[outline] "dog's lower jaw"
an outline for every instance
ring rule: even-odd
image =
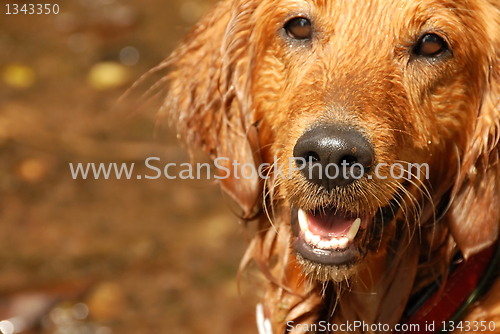
[[[313,280],[326,283],[326,282],[333,281],[337,283],[348,282],[351,277],[357,272],[359,264],[357,263],[352,263],[341,265],[329,265],[319,264],[304,258],[300,253],[296,252],[295,253],[296,258],[302,269],[302,270],[307,277]]]

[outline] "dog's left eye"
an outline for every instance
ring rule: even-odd
[[[289,37],[300,40],[310,39],[312,35],[312,26],[310,20],[302,17],[297,17],[292,19],[285,24],[285,29]]]
[[[430,33],[432,34],[427,34],[422,37],[418,42],[414,49],[414,53],[420,56],[431,58],[438,57],[444,54],[448,50],[448,46],[444,39],[437,35]]]

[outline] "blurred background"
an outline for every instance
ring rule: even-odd
[[[155,126],[155,105],[134,112],[134,108],[116,107],[116,101],[134,81],[165,58],[194,24],[212,5],[210,0],[66,0],[58,2],[60,13],[44,15],[7,14],[7,4],[17,3],[21,10],[23,3],[50,3],[2,1],[0,8],[0,332],[4,334],[21,333],[95,334],[130,333],[255,333],[253,287],[248,276],[242,283],[242,295],[237,292],[237,267],[248,243],[245,230],[229,208],[217,185],[207,180],[169,180],[163,177],[156,180],[116,179],[72,178],[69,163],[135,163],[134,174],[148,174],[143,161],[149,157],[159,157],[162,161],[154,165],[189,162],[189,157],[177,141],[172,129]],[[138,90],[129,101],[145,91]]]

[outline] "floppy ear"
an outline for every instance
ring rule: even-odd
[[[224,0],[220,3],[198,23],[184,41],[159,68],[172,67],[171,71],[163,81],[168,80],[169,84],[168,93],[159,114],[166,115],[176,124],[178,133],[188,144],[190,148],[201,147],[211,159],[224,158],[217,161],[219,165],[229,169],[230,173],[218,168],[222,189],[233,198],[242,209],[244,218],[252,216],[253,211],[259,207],[262,186],[258,174],[251,178],[241,176],[241,166],[248,163],[256,167],[261,164],[256,122],[253,118],[252,103],[250,91],[252,82],[253,54],[251,45],[253,1]],[[233,161],[239,162],[238,175],[234,174]],[[250,168],[246,166],[246,175],[250,176]]]
[[[491,11],[487,14],[490,20],[486,25],[490,39],[488,47],[485,47],[485,51],[490,53],[486,70],[487,76],[487,81],[482,102],[471,143],[462,160],[461,171],[453,190],[452,198],[454,199],[449,211],[448,220],[451,233],[458,246],[466,258],[492,245],[498,238],[500,222],[500,165],[499,156],[500,148],[499,142],[500,100],[500,7],[492,5]]]

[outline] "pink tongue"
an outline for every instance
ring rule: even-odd
[[[334,211],[327,211],[324,213],[317,213],[314,215],[310,213],[307,213],[309,231],[310,230],[313,234],[325,237],[340,237],[345,236],[351,227],[356,218],[347,217],[341,212],[334,213]]]

